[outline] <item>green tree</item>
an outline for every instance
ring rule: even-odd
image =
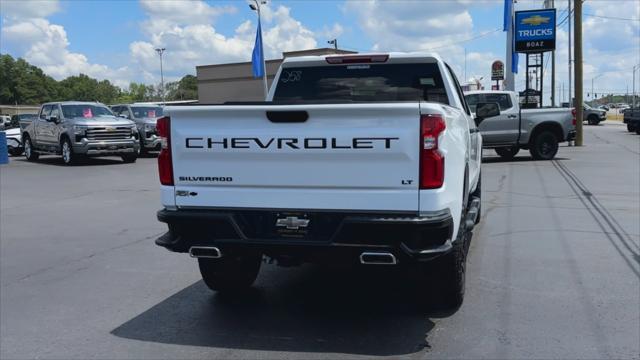
[[[167,83],[166,90],[167,95],[166,98],[168,101],[175,100],[191,100],[198,99],[197,88],[197,78],[192,75],[186,75],[180,80],[176,82]]]

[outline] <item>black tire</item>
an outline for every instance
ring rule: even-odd
[[[558,140],[556,136],[553,132],[549,131],[542,131],[535,136],[530,145],[530,149],[529,150],[532,157],[537,160],[552,160],[557,153],[558,149]]]
[[[206,258],[199,258],[198,262],[201,275],[204,282],[211,290],[221,292],[237,292],[248,289],[254,282],[259,272],[262,261],[262,254],[258,253],[246,253],[235,255],[223,255],[223,257],[218,259]]]
[[[636,127],[633,125],[629,123],[627,125],[627,131],[630,132],[634,132],[636,131]]]
[[[133,154],[129,154],[123,155],[121,157],[124,163],[135,163],[138,157],[138,154],[134,153]]]
[[[24,136],[25,155],[26,159],[31,162],[33,162],[37,161],[40,155],[38,152],[33,149],[33,146],[30,137],[27,135]]]
[[[22,153],[25,151],[21,148],[9,147],[8,152],[11,156],[16,157],[22,155]]]
[[[420,274],[423,279],[429,279],[427,289],[421,289],[421,295],[430,309],[450,313],[455,312],[462,304],[464,300],[466,276],[466,256],[471,233],[466,228],[463,220],[457,237],[450,252],[427,263],[419,264]]]
[[[640,135],[640,126],[638,127],[636,127],[635,130],[636,134]]]
[[[139,144],[139,149],[138,154],[141,158],[142,157],[148,154],[148,150],[145,148],[144,144],[144,140],[141,138],[140,137]]]
[[[66,165],[74,165],[80,162],[81,157],[73,151],[73,147],[68,137],[64,137],[61,142],[60,150],[63,162]]]
[[[496,148],[494,149],[497,154],[502,158],[506,160],[510,160],[514,158],[517,153],[519,152],[519,148],[514,146],[512,147],[504,147]]]
[[[587,120],[588,124],[591,125],[598,125],[600,121],[598,117],[595,115],[590,115]]]

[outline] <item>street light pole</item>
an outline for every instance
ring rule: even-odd
[[[640,69],[640,64],[638,64],[633,67],[632,92],[633,96],[633,98],[632,105],[634,109],[636,106],[636,90],[635,83],[636,75],[636,70]]]
[[[265,100],[267,99],[268,93],[267,73],[266,62],[264,54],[264,48],[262,40],[260,44],[262,48],[261,50],[263,65],[263,78],[264,92]],[[248,6],[253,10],[257,12],[259,22],[261,25],[261,5],[264,5],[268,2],[265,0],[251,0],[254,2]],[[260,37],[262,39],[262,34],[261,32]],[[260,31],[262,31],[260,27]]]
[[[165,103],[165,90],[164,86],[163,67],[163,54],[166,49],[167,48],[156,48],[155,51],[159,54],[160,60],[161,80],[161,90],[162,102]]]
[[[594,80],[605,74],[603,73],[592,78],[591,85],[591,96],[592,102],[595,98],[594,93]]]

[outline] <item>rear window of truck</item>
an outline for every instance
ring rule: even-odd
[[[475,112],[476,105],[480,102],[487,103],[485,102],[494,103],[498,103],[501,111],[503,111],[512,107],[513,107],[510,96],[508,94],[500,93],[495,94],[475,94],[465,95],[465,98],[469,107],[470,107],[472,112]]]
[[[442,77],[437,64],[348,64],[343,65],[308,67],[297,67],[283,68],[275,92],[273,100],[287,102],[325,101],[350,102],[428,101],[449,104]]]

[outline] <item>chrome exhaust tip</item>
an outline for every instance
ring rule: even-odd
[[[221,251],[216,247],[212,247],[194,246],[189,249],[189,255],[193,258],[221,258],[222,256]]]
[[[396,265],[397,261],[396,257],[392,254],[387,252],[363,252],[360,256],[360,260],[361,264],[370,265]]]

